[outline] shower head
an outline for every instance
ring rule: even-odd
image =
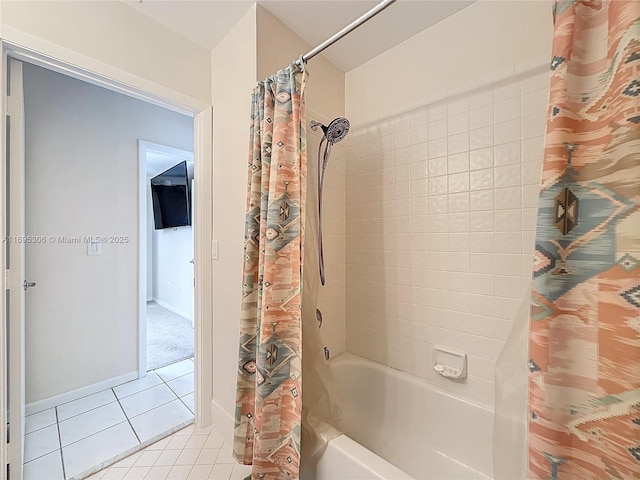
[[[333,144],[337,143],[345,138],[349,131],[350,125],[349,121],[345,118],[339,117],[330,122],[330,123],[327,127],[323,129],[328,141]]]
[[[334,144],[339,142],[345,138],[349,131],[350,125],[349,121],[343,117],[338,117],[331,121],[328,126],[326,126],[318,122],[312,121],[311,126],[312,130],[316,130],[319,125],[322,129],[325,137],[329,143]]]

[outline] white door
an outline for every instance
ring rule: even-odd
[[[25,348],[25,293],[32,285],[24,278],[25,266],[25,241],[24,200],[24,136],[22,62],[8,57],[6,112],[6,131],[7,145],[4,165],[7,190],[7,209],[5,213],[6,297],[6,320],[8,324],[8,446],[9,480],[22,479],[22,467],[24,455],[25,366],[24,356]]]

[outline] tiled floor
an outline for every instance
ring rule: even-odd
[[[205,429],[199,429],[192,425],[148,447],[91,476],[88,480],[117,480],[121,479],[170,480],[242,480],[251,473],[251,467],[237,464],[231,455],[231,447],[221,436],[218,432],[210,427]]]
[[[149,443],[193,421],[194,403],[194,362],[189,359],[149,372],[146,377],[28,416],[26,420],[24,480],[60,480],[72,478],[133,451],[142,443]]]

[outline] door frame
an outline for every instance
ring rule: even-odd
[[[3,98],[6,91],[7,58],[11,57],[174,111],[191,116],[194,120],[194,152],[195,186],[194,210],[195,302],[194,306],[195,328],[195,421],[197,426],[203,427],[211,425],[211,400],[213,396],[213,333],[212,310],[213,287],[212,266],[213,163],[213,109],[211,105],[120,69],[75,52],[20,32],[3,28],[4,39],[0,39],[0,53],[2,61],[2,73],[0,82]],[[0,295],[0,312],[3,321],[0,330],[0,425],[7,425],[6,396],[8,387],[5,360],[10,339],[6,338],[6,308],[4,295]],[[5,480],[8,460],[6,438],[3,433],[0,442],[0,480]],[[6,208],[6,178],[1,178],[0,183],[0,212]],[[4,132],[6,109],[6,103],[2,100],[2,113],[0,121]],[[6,273],[0,276],[0,292],[7,288]],[[6,140],[4,135],[0,135],[0,151],[6,152]],[[0,254],[2,270],[6,272],[5,257]],[[7,40],[7,33],[11,34]]]
[[[148,266],[147,258],[148,242],[147,236],[147,191],[148,182],[146,176],[146,152],[154,152],[171,155],[181,158],[186,158],[194,164],[194,178],[196,171],[194,153],[149,141],[138,139],[138,145],[139,179],[138,186],[139,192],[138,204],[139,208],[138,235],[139,240],[138,285],[139,292],[138,296],[139,342],[139,378],[145,376],[147,372],[147,335],[146,304],[148,300],[147,270]],[[195,241],[195,220],[192,224],[192,236]],[[192,321],[195,327],[195,297],[194,300],[194,315]],[[192,191],[193,200],[198,192]],[[146,221],[142,222],[143,217]]]

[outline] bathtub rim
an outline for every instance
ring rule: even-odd
[[[405,379],[412,384],[429,390],[454,400],[466,403],[495,415],[495,405],[491,405],[490,403],[476,397],[469,395],[456,395],[444,388],[427,379],[415,375],[402,370],[362,356],[349,352],[342,352],[331,358],[328,362],[330,369],[336,364],[366,364],[381,372],[387,372],[391,371],[392,374],[401,378]]]

